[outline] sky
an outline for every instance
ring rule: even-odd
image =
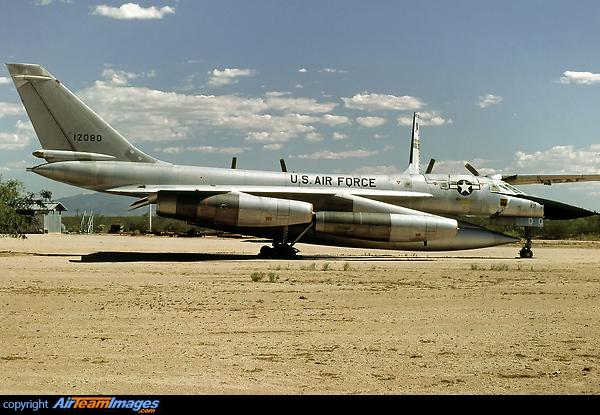
[[[131,2],[107,0],[11,0],[0,5],[0,56],[8,63],[35,63],[43,66],[137,147],[156,158],[172,163],[228,168],[234,156],[240,169],[280,170],[279,159],[284,158],[289,171],[318,173],[399,174],[407,168],[413,112],[420,113],[421,162],[424,168],[432,157],[436,159],[435,173],[468,173],[463,164],[468,162],[484,174],[600,173],[600,1],[503,0],[499,1],[390,0],[241,1],[161,0]],[[0,176],[23,181],[28,191],[51,190],[55,199],[86,191],[48,180],[24,170],[44,162],[30,154],[41,148],[5,66],[0,67]],[[520,186],[524,192],[600,211],[600,182],[546,186],[536,185]]]

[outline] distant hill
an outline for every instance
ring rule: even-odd
[[[64,205],[68,210],[62,214],[68,216],[82,215],[85,211],[88,216],[93,211],[93,215],[116,216],[136,216],[148,214],[148,208],[144,207],[131,211],[125,211],[136,199],[132,197],[118,196],[95,192],[96,193],[82,194],[61,198],[56,200]]]

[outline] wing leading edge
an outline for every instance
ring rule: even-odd
[[[280,186],[221,186],[167,185],[159,186],[133,185],[107,189],[103,192],[140,198],[131,205],[129,209],[134,209],[154,202],[154,196],[159,192],[166,192],[186,194],[196,194],[200,193],[208,195],[224,194],[234,192],[263,197],[282,197],[288,199],[304,200],[308,197],[330,197],[342,194],[376,200],[385,198],[387,200],[428,199],[434,196],[428,193],[408,191],[393,191],[366,189],[357,189],[349,190],[314,188],[296,188]]]
[[[513,185],[536,184],[541,184],[548,185],[562,183],[570,183],[594,181],[600,181],[600,174],[578,174],[574,175],[510,175],[502,176],[502,180],[507,183]]]

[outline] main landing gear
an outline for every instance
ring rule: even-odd
[[[261,247],[259,256],[264,258],[285,259],[296,259],[299,250],[293,247],[300,239],[312,226],[312,221],[291,243],[288,243],[288,226],[283,227],[282,239],[274,239],[272,248],[266,245]]]
[[[274,241],[272,248],[266,245],[261,247],[259,256],[266,258],[291,259],[295,259],[299,250],[290,245],[286,243],[278,242]]]
[[[531,227],[524,227],[524,245],[520,251],[519,252],[521,258],[531,258],[533,257],[533,253],[531,249],[532,245],[532,233],[533,228]]]

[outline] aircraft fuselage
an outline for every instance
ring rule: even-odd
[[[544,210],[541,204],[519,197],[524,194],[498,180],[468,175],[418,174],[379,175],[327,174],[244,170],[175,165],[164,163],[129,163],[105,161],[69,161],[44,164],[29,170],[46,177],[71,185],[97,191],[138,196],[152,193],[152,186],[189,186],[191,191],[196,186],[205,190],[207,186],[229,186],[239,191],[262,196],[301,200],[312,203],[316,210],[321,210],[328,201],[324,200],[323,193],[340,194],[350,192],[366,198],[433,214],[446,215],[488,216],[497,215],[534,218],[543,218]],[[131,193],[110,190],[124,186],[130,186]],[[406,191],[415,194],[423,193],[423,197],[403,197]],[[301,192],[309,189],[322,191],[317,193]]]

